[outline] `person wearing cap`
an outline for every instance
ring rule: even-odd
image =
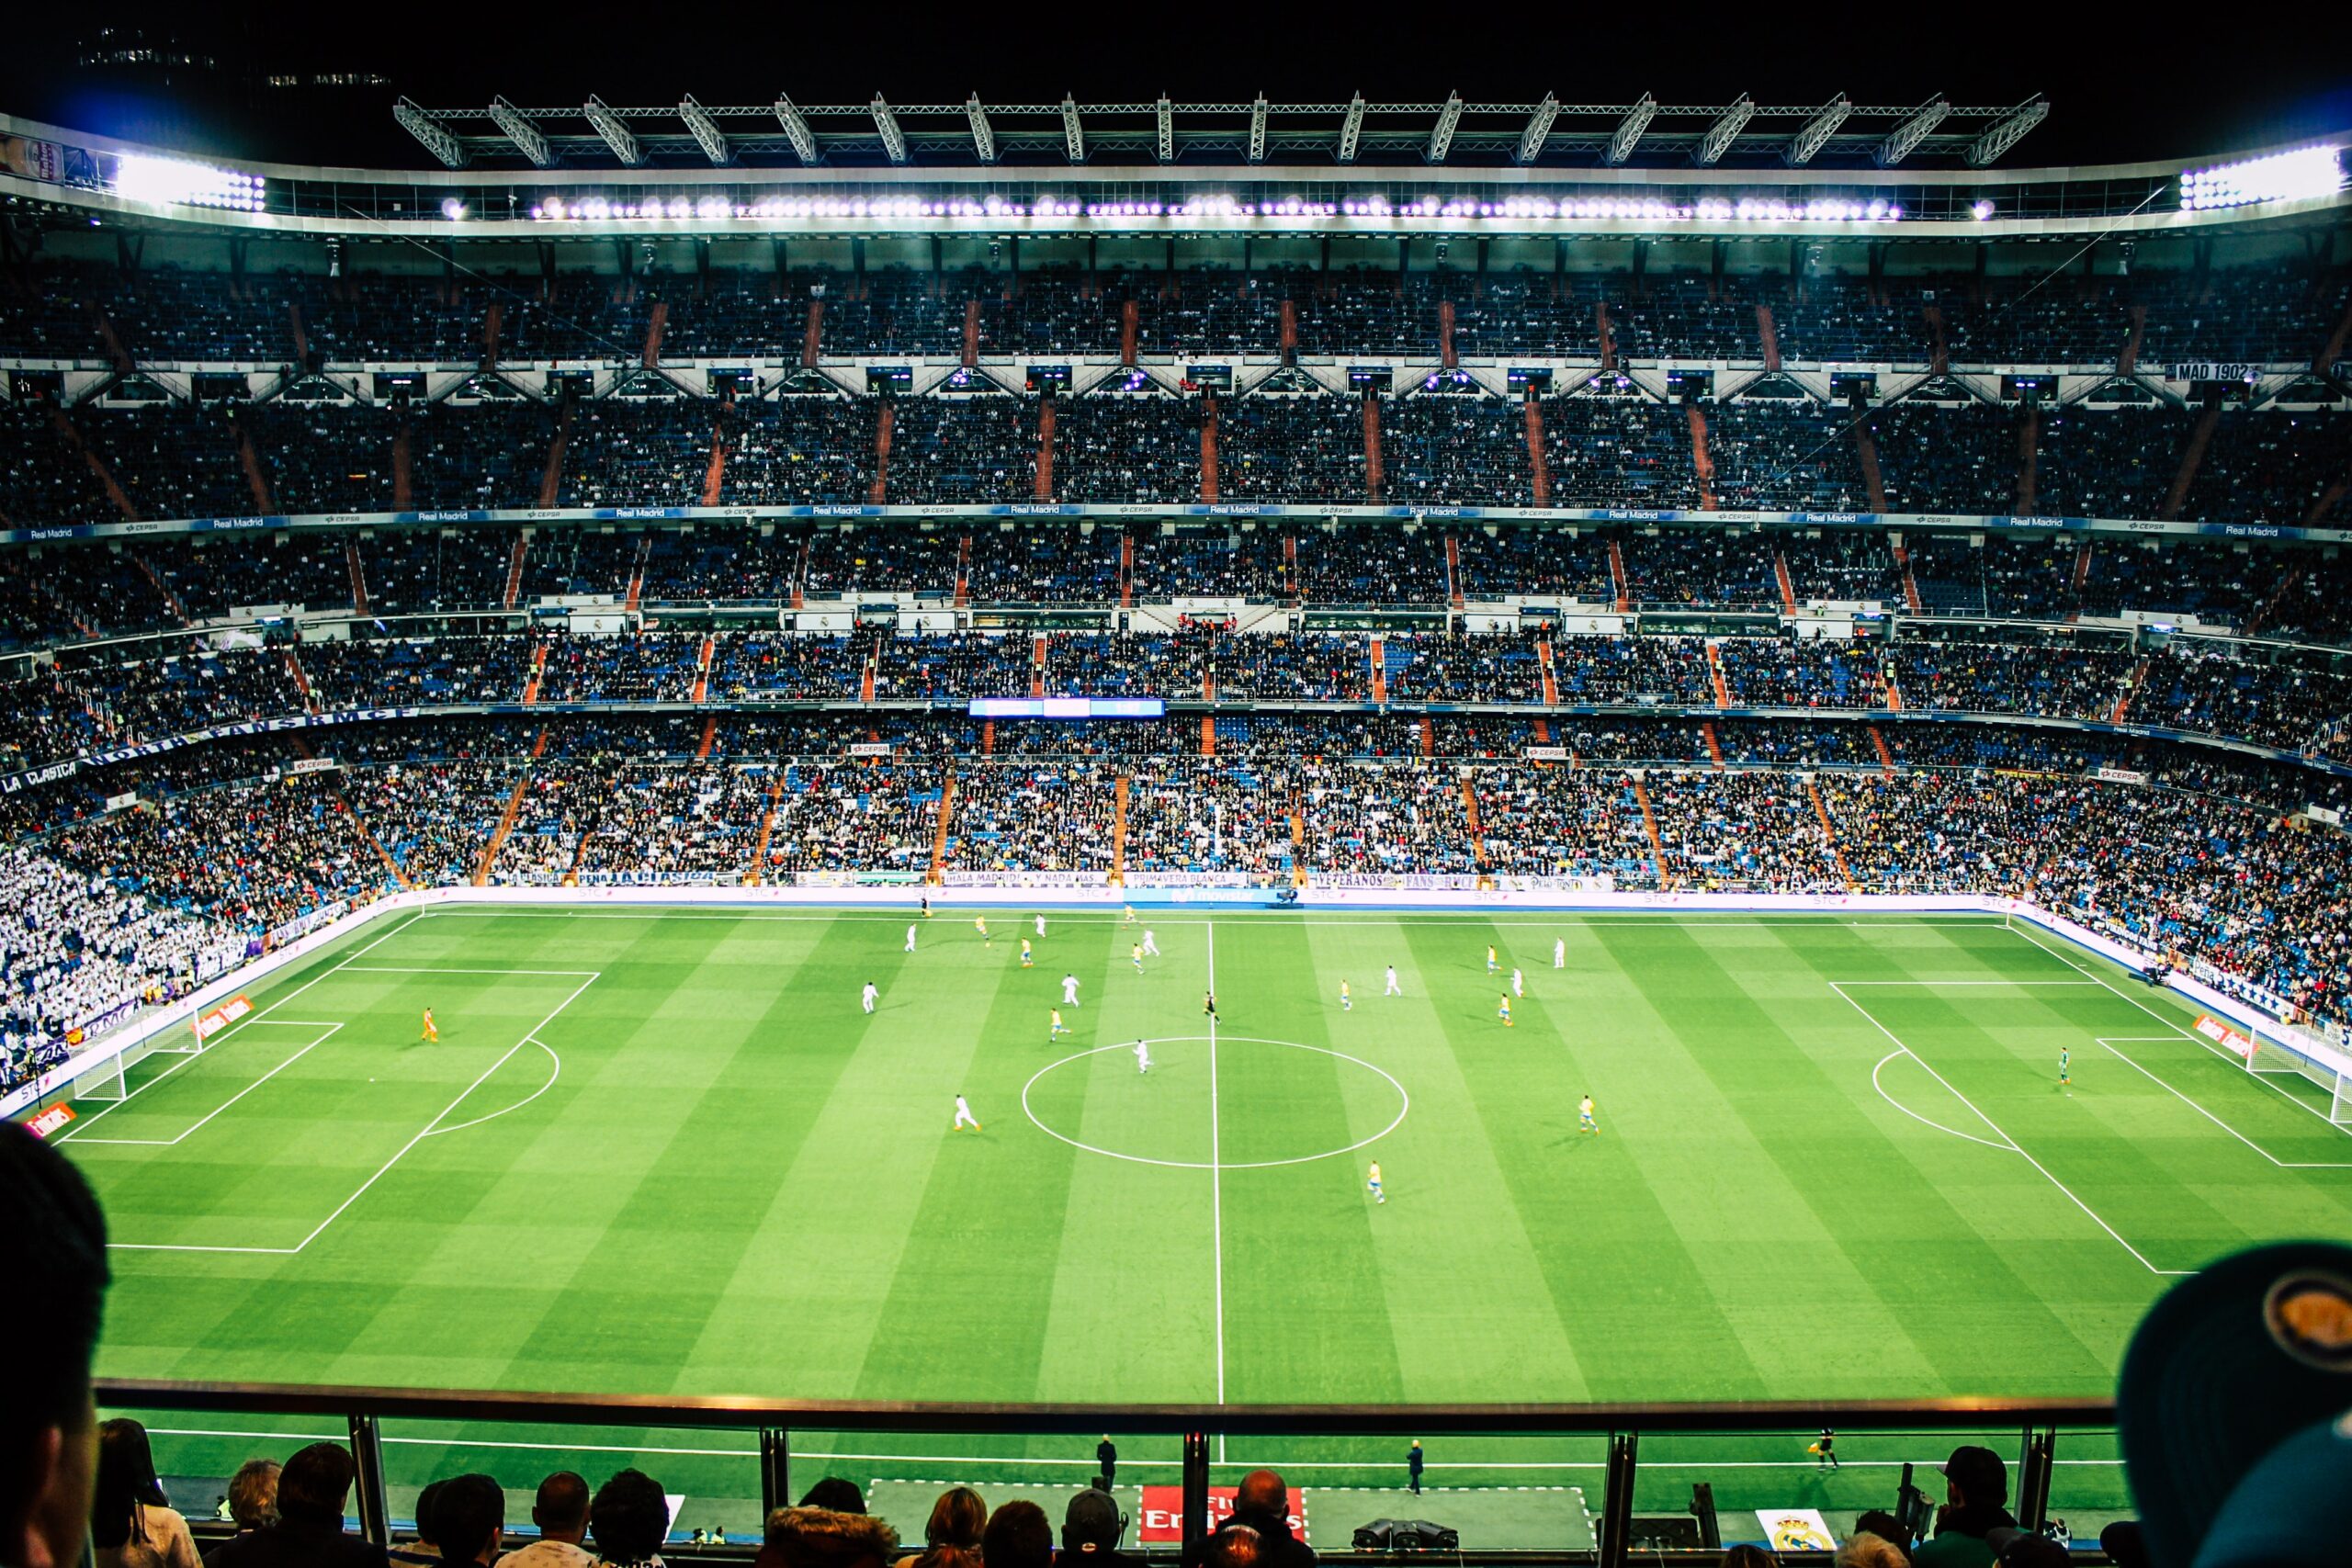
[[[2177,1282],[2143,1317],[2127,1349],[2119,1382],[2117,1416],[2125,1470],[2140,1517],[2136,1540],[2118,1540],[2147,1562],[2212,1568],[2343,1563],[2352,1534],[2352,1433],[2339,1427],[2352,1402],[2352,1247],[2310,1239],[2257,1247],[2213,1263]]]
[[[2018,1522],[2006,1507],[2007,1487],[2006,1465],[1997,1454],[1983,1447],[1964,1445],[1954,1450],[1941,1471],[1947,1482],[1947,1502],[1937,1510],[1932,1538],[1919,1545],[1912,1554],[1916,1568],[1989,1568],[1997,1555],[1986,1538],[1995,1529],[2014,1529]]]
[[[1061,1559],[1078,1568],[1142,1568],[1142,1560],[1118,1550],[1126,1521],[1123,1518],[1111,1494],[1097,1487],[1089,1487],[1071,1495],[1060,1533]]]

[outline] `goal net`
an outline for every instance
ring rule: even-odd
[[[2199,1021],[2199,1032],[2214,1038],[2214,1026],[2235,1037],[2222,1041],[2244,1060],[2249,1072],[2264,1076],[2280,1089],[2325,1111],[2333,1124],[2352,1129],[2352,1059],[2338,1048],[2302,1031],[2266,1026],[2248,1027],[2212,1019],[2209,1016]]]
[[[125,1100],[134,1091],[133,1077],[148,1082],[176,1064],[163,1064],[153,1072],[139,1072],[141,1065],[158,1057],[184,1058],[204,1053],[211,1037],[253,1011],[251,1000],[241,995],[192,1019],[157,1014],[141,1027],[122,1033],[119,1046],[79,1073],[65,1089],[71,1100],[102,1103]]]

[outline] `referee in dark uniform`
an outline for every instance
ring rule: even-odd
[[[1117,1450],[1110,1436],[1105,1434],[1097,1448],[1096,1454],[1103,1483],[1106,1489],[1114,1483],[1117,1456]]]
[[[1421,1491],[1421,1479],[1425,1464],[1423,1450],[1417,1438],[1410,1443],[1408,1454],[1408,1482],[1409,1491],[1418,1496]]]

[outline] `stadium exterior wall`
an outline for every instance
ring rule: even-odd
[[[379,919],[464,905],[535,905],[560,908],[906,908],[911,897],[926,892],[936,905],[974,908],[1035,908],[1038,899],[1007,895],[1046,890],[1051,906],[1116,908],[1140,891],[1173,908],[1216,908],[1239,914],[1269,908],[1268,890],[1184,883],[1151,886],[1138,877],[1128,886],[1071,885],[923,887],[918,884],[773,887],[614,886],[598,888],[444,887],[398,893],[322,924],[156,1011],[130,1021],[0,1100],[0,1117],[16,1117],[145,1042],[188,1027],[201,1013]],[[1983,895],[1818,895],[1621,891],[1563,886],[1486,889],[1410,886],[1442,879],[1398,877],[1386,886],[1304,888],[1288,910],[1351,909],[1437,913],[1512,909],[1572,913],[1987,914],[2018,919],[2137,974],[2148,973],[2149,954],[2025,900]],[[2335,1074],[2352,1075],[2352,1055],[2253,999],[2170,970],[2162,983],[2202,1008],[2279,1043]]]

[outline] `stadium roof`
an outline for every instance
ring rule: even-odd
[[[1726,104],[1660,103],[1647,92],[1630,102],[1470,102],[1455,92],[1430,101],[1275,102],[1261,94],[1249,100],[990,102],[976,92],[962,102],[897,103],[879,91],[867,102],[803,103],[784,93],[769,103],[703,106],[690,93],[674,105],[611,107],[591,94],[580,105],[516,106],[501,96],[483,105],[428,107],[401,97],[394,116],[444,167],[607,168],[673,165],[960,167],[1100,162],[1168,165],[1515,165],[1531,167],[1794,166],[1871,168],[1917,163],[1982,168],[2004,155],[2050,114],[2049,100],[2037,96],[2007,106],[1957,107],[1939,95],[1916,104],[1856,104],[1842,93],[1818,103],[1759,104],[1745,94]]]

